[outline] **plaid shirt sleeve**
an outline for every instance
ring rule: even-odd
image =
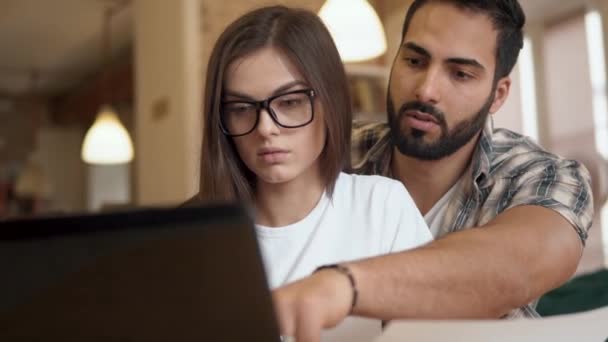
[[[583,165],[573,160],[557,159],[536,159],[540,161],[528,164],[527,168],[517,171],[518,176],[513,180],[514,192],[508,191],[503,195],[510,198],[506,206],[499,211],[522,205],[538,205],[554,210],[570,222],[578,234],[583,244],[585,244],[588,230],[592,224],[593,212],[593,201],[591,193],[589,173]]]

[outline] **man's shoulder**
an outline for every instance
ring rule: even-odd
[[[386,122],[376,121],[354,120],[352,126],[352,134],[353,148],[356,145],[362,145],[359,147],[369,149],[375,145],[379,140],[386,136],[389,132],[389,127]]]
[[[491,138],[492,150],[497,156],[506,155],[516,155],[522,153],[549,153],[530,138],[519,133],[503,128],[497,128],[492,131]]]
[[[493,130],[491,141],[490,173],[499,176],[514,176],[533,169],[542,169],[550,167],[558,168],[579,167],[579,163],[550,152],[546,150],[535,142],[530,138],[509,130],[501,128]]]
[[[381,166],[379,162],[385,155],[390,146],[388,139],[390,131],[388,124],[384,122],[354,121],[352,126],[351,157],[351,168],[353,172],[363,174],[382,174],[379,169]]]
[[[492,155],[488,175],[478,185],[485,190],[487,207],[490,211],[486,218],[490,218],[501,212],[515,206],[526,205],[534,205],[549,208],[556,211],[569,221],[575,228],[584,244],[593,216],[593,204],[590,184],[590,174],[583,164],[575,160],[565,158],[547,151],[528,138],[505,129],[496,129],[492,134],[491,148],[481,150],[489,150]]]

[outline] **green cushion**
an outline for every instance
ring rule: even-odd
[[[608,270],[603,270],[585,275],[574,278],[565,284],[545,294],[539,301],[537,308],[538,313],[542,316],[548,316],[586,311],[605,306],[608,306]]]

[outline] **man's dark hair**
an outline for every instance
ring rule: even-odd
[[[523,45],[523,34],[522,29],[525,23],[525,15],[518,1],[519,0],[414,0],[407,12],[402,31],[402,39],[404,38],[414,14],[423,6],[428,3],[433,2],[449,3],[461,9],[483,14],[487,15],[491,20],[497,32],[496,51],[495,53],[496,59],[495,81],[510,74],[518,58],[519,53]]]

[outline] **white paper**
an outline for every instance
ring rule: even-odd
[[[519,342],[555,341],[582,342],[590,341],[595,342],[603,342],[608,341],[608,307],[574,314],[553,316],[540,319],[492,320],[412,320],[392,322],[381,336],[373,342],[381,342],[425,341],[426,342],[444,341],[456,342],[460,341],[475,342],[487,341],[500,342],[514,341]]]

